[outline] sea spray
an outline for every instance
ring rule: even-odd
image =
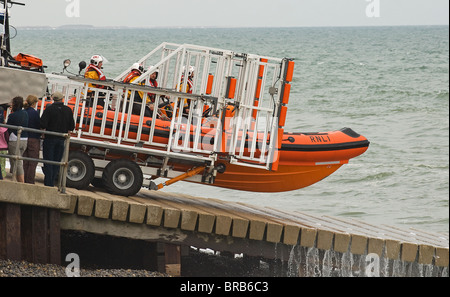
[[[307,252],[306,259],[306,275],[310,277],[320,277],[322,273],[321,272],[320,266],[319,251],[318,249],[314,247],[310,247]]]
[[[353,276],[352,272],[353,262],[353,254],[349,252],[351,251],[345,251],[347,252],[343,253],[341,263],[341,277],[351,277]]]
[[[322,271],[323,269],[322,276],[324,277],[328,277],[332,276],[333,266],[333,261],[334,251],[332,250],[326,250],[324,254],[323,260]]]
[[[301,251],[302,249],[297,245],[293,246],[290,252],[288,263],[288,267],[287,276],[290,277],[294,277],[299,276],[300,271],[301,257]]]

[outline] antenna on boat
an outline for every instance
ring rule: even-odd
[[[10,6],[14,5],[18,5],[25,6],[25,4],[23,3],[12,1],[4,0],[0,0],[0,3],[3,3],[3,7],[0,11],[0,23],[3,24],[3,31],[0,35],[0,54],[2,61],[1,66],[7,66],[8,62],[8,58],[13,58],[9,51],[11,51],[10,47],[9,16],[9,10]]]

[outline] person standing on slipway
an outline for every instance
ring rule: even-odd
[[[55,92],[52,96],[54,103],[46,107],[40,120],[40,125],[41,129],[45,129],[47,131],[62,133],[67,133],[71,131],[75,128],[73,113],[70,107],[63,104],[63,94],[59,92]],[[43,156],[44,160],[49,160],[59,162],[61,162],[64,151],[64,139],[65,138],[46,134],[43,143]],[[60,166],[58,165],[44,164],[43,173],[44,171],[44,185],[52,187],[54,186],[55,180],[58,175]]]

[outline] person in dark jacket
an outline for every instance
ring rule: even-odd
[[[0,157],[0,180],[3,179],[3,175],[6,175],[6,172],[4,167],[5,161],[5,159]],[[0,124],[4,124],[4,109],[2,105],[0,105]],[[3,151],[1,147],[0,148],[0,153],[3,154],[7,154],[7,151]]]
[[[7,124],[14,126],[28,127],[28,115],[23,109],[23,97],[18,96],[18,97],[13,98],[11,103],[12,113],[8,117]],[[25,152],[27,146],[28,134],[26,131],[22,131],[19,139],[18,130],[11,128],[8,130],[9,134],[8,151],[10,155],[15,155],[18,147],[18,152],[19,156],[23,156],[24,150]],[[14,158],[10,158],[10,170],[12,174],[16,168],[16,176],[12,178],[15,179],[19,182],[24,182],[24,177],[23,160],[15,160]]]
[[[54,103],[46,107],[40,120],[40,125],[41,129],[45,129],[47,131],[51,131],[61,133],[67,133],[71,131],[75,128],[73,113],[70,107],[63,104],[63,94],[59,92],[55,92],[52,96]],[[61,162],[64,151],[64,139],[65,138],[51,135],[45,135],[43,146],[43,156],[44,160],[49,160],[59,162]],[[58,175],[60,167],[59,165],[44,164],[43,173],[44,171],[44,185],[52,187],[54,186],[55,180]]]
[[[35,109],[38,101],[37,97],[33,95],[29,95],[26,100],[24,104],[24,108],[28,115],[29,120],[28,127],[39,130],[40,128],[40,119],[39,112]],[[28,132],[28,138],[27,147],[23,155],[25,157],[37,159],[39,158],[40,145],[40,141],[41,133]],[[25,183],[35,184],[36,167],[38,163],[37,161],[33,161],[23,160],[24,175],[24,179]]]
[[[4,107],[3,109],[2,105],[0,105],[0,124],[4,124]]]

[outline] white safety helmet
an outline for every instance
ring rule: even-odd
[[[154,73],[156,73],[156,78],[154,79],[157,79],[159,74],[159,68],[158,68],[154,69],[154,70],[150,72],[150,75]],[[149,71],[155,66],[151,65],[147,68],[147,71]]]
[[[143,67],[142,65],[138,63],[134,63],[131,67],[131,70],[137,70],[141,72],[143,72]]]
[[[95,66],[98,66],[102,61],[103,63],[103,57],[99,55],[95,55],[91,57],[90,63]]]
[[[154,73],[156,73],[154,72],[159,73],[159,68],[157,68],[153,70],[150,74]],[[147,69],[147,71],[150,71],[154,66],[155,65],[150,65]]]
[[[188,77],[192,76],[194,74],[195,68],[194,66],[189,66],[188,71]],[[187,67],[183,66],[183,73],[185,73],[186,68]]]

